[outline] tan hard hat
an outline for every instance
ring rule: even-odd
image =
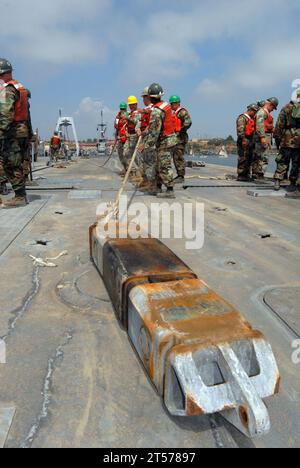
[[[144,88],[141,94],[141,97],[149,96],[149,86],[148,86]]]

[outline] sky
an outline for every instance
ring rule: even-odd
[[[171,94],[179,94],[192,116],[193,126],[190,132],[191,137],[209,137],[235,135],[235,119],[252,102],[277,96],[283,106],[290,100],[293,90],[300,87],[300,0],[187,0],[52,0],[48,2],[37,0],[0,0],[1,16],[0,41],[0,56],[10,60],[14,67],[14,77],[32,91],[31,107],[34,128],[38,127],[44,139],[53,132],[60,107],[64,115],[74,117],[79,138],[95,138],[97,125],[100,120],[100,108],[104,109],[105,119],[109,126],[108,134],[113,135],[112,125],[120,102],[133,94],[139,97],[143,88],[154,82],[162,83],[167,100]]]

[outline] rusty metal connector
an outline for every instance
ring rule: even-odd
[[[279,392],[280,378],[278,368],[270,345],[261,333],[253,329],[240,313],[202,282],[178,257],[159,241],[155,239],[98,239],[96,228],[92,227],[90,233],[92,257],[103,278],[119,319],[125,328],[147,372],[170,413],[176,416],[190,416],[219,413],[248,437],[261,436],[270,430],[270,421],[268,412],[263,400]]]
[[[130,338],[146,369],[170,413],[175,416],[191,416],[216,413],[222,413],[225,418],[247,436],[252,437],[264,434],[270,430],[270,422],[267,409],[262,400],[275,394],[278,390],[279,372],[270,346],[260,332],[254,330],[233,307],[211,290],[202,281],[189,279],[161,284],[152,284],[137,286],[130,292],[129,306],[128,331]]]
[[[196,276],[190,268],[186,265],[169,249],[159,240],[151,238],[131,240],[132,239],[108,239],[104,242],[99,244],[96,232],[92,230],[91,238],[92,252],[92,257],[98,269],[103,277],[105,284],[119,320],[127,329],[128,313],[128,296],[133,287],[140,284],[155,283],[162,283],[173,280],[179,280],[185,278],[196,278]]]

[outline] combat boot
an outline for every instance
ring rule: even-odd
[[[26,182],[26,186],[31,187],[37,187],[38,185],[38,183],[36,181],[32,180],[27,180]]]
[[[293,181],[291,181],[290,187],[289,185],[286,189],[286,191],[289,193],[293,193],[297,191],[297,187],[295,182]]]
[[[292,185],[291,187],[290,185],[288,192],[286,196],[286,198],[297,199],[299,199],[300,197],[300,185]],[[293,188],[293,190],[290,189]]]
[[[143,178],[141,172],[138,170],[137,170],[134,176],[131,177],[131,181],[134,185],[138,186],[143,182]]]
[[[153,183],[149,183],[147,189],[143,190],[144,194],[146,195],[153,196],[157,196],[157,195],[162,193],[162,188]]]
[[[177,177],[173,180],[174,185],[175,184],[184,184],[185,180],[186,179],[182,176],[179,176]]]
[[[166,192],[159,193],[157,194],[157,198],[168,199],[175,199],[176,197],[174,192],[174,188],[172,187],[168,187]]]
[[[274,183],[274,189],[275,191],[279,191],[281,187],[280,180],[278,179],[276,179]]]
[[[4,209],[10,209],[22,207],[25,207],[28,203],[26,196],[16,196],[16,197],[10,200],[6,201],[3,202],[2,207]]]
[[[8,191],[6,183],[1,183],[0,186],[0,205],[5,202],[5,198],[9,193],[9,189]]]
[[[139,187],[139,191],[142,192],[146,192],[152,188],[153,187],[153,183],[152,185],[149,181],[144,181]]]
[[[238,176],[237,181],[240,182],[250,182],[250,178],[246,176]]]

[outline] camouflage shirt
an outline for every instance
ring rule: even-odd
[[[134,111],[130,113],[127,119],[128,122],[134,125],[137,130],[140,126],[141,119],[142,115],[140,110],[138,108],[137,111]]]
[[[182,128],[179,134],[177,135],[179,142],[187,143],[188,139],[188,136],[187,131],[191,128],[192,124],[192,120],[190,115],[188,111],[183,108],[178,112],[177,116],[182,122]]]
[[[182,128],[181,132],[187,133],[186,132],[191,128],[192,124],[192,120],[189,112],[185,109],[184,108],[180,110],[177,115],[178,117],[182,122]]]
[[[274,134],[275,139],[279,141],[282,148],[300,148],[300,128],[297,128],[297,124],[292,116],[292,112],[295,104],[292,102],[283,107],[279,115],[276,126]]]
[[[9,137],[18,138],[28,138],[29,136],[31,126],[31,122],[28,121],[16,123],[14,121],[15,109],[15,105],[19,98],[19,94],[14,86],[8,86],[4,89],[0,91],[0,138],[5,138]]]
[[[242,114],[238,117],[237,122],[237,133],[238,139],[241,139],[250,138],[245,135],[246,127],[248,123],[249,120],[247,118],[245,114]]]
[[[13,134],[15,107],[16,102],[18,101],[19,95],[18,91],[12,86],[8,86],[0,91],[0,138],[5,138]]]
[[[268,117],[268,115],[264,108],[262,108],[257,112],[256,117],[256,136],[258,136],[260,138],[266,138],[267,136],[267,134],[265,130],[265,123]]]
[[[174,147],[179,142],[175,133],[168,137],[162,137],[163,125],[165,115],[163,111],[156,107],[155,106],[151,113],[150,123],[148,129],[148,131],[144,138],[143,143],[145,150],[157,148],[161,146],[165,146],[166,148],[170,147]]]

